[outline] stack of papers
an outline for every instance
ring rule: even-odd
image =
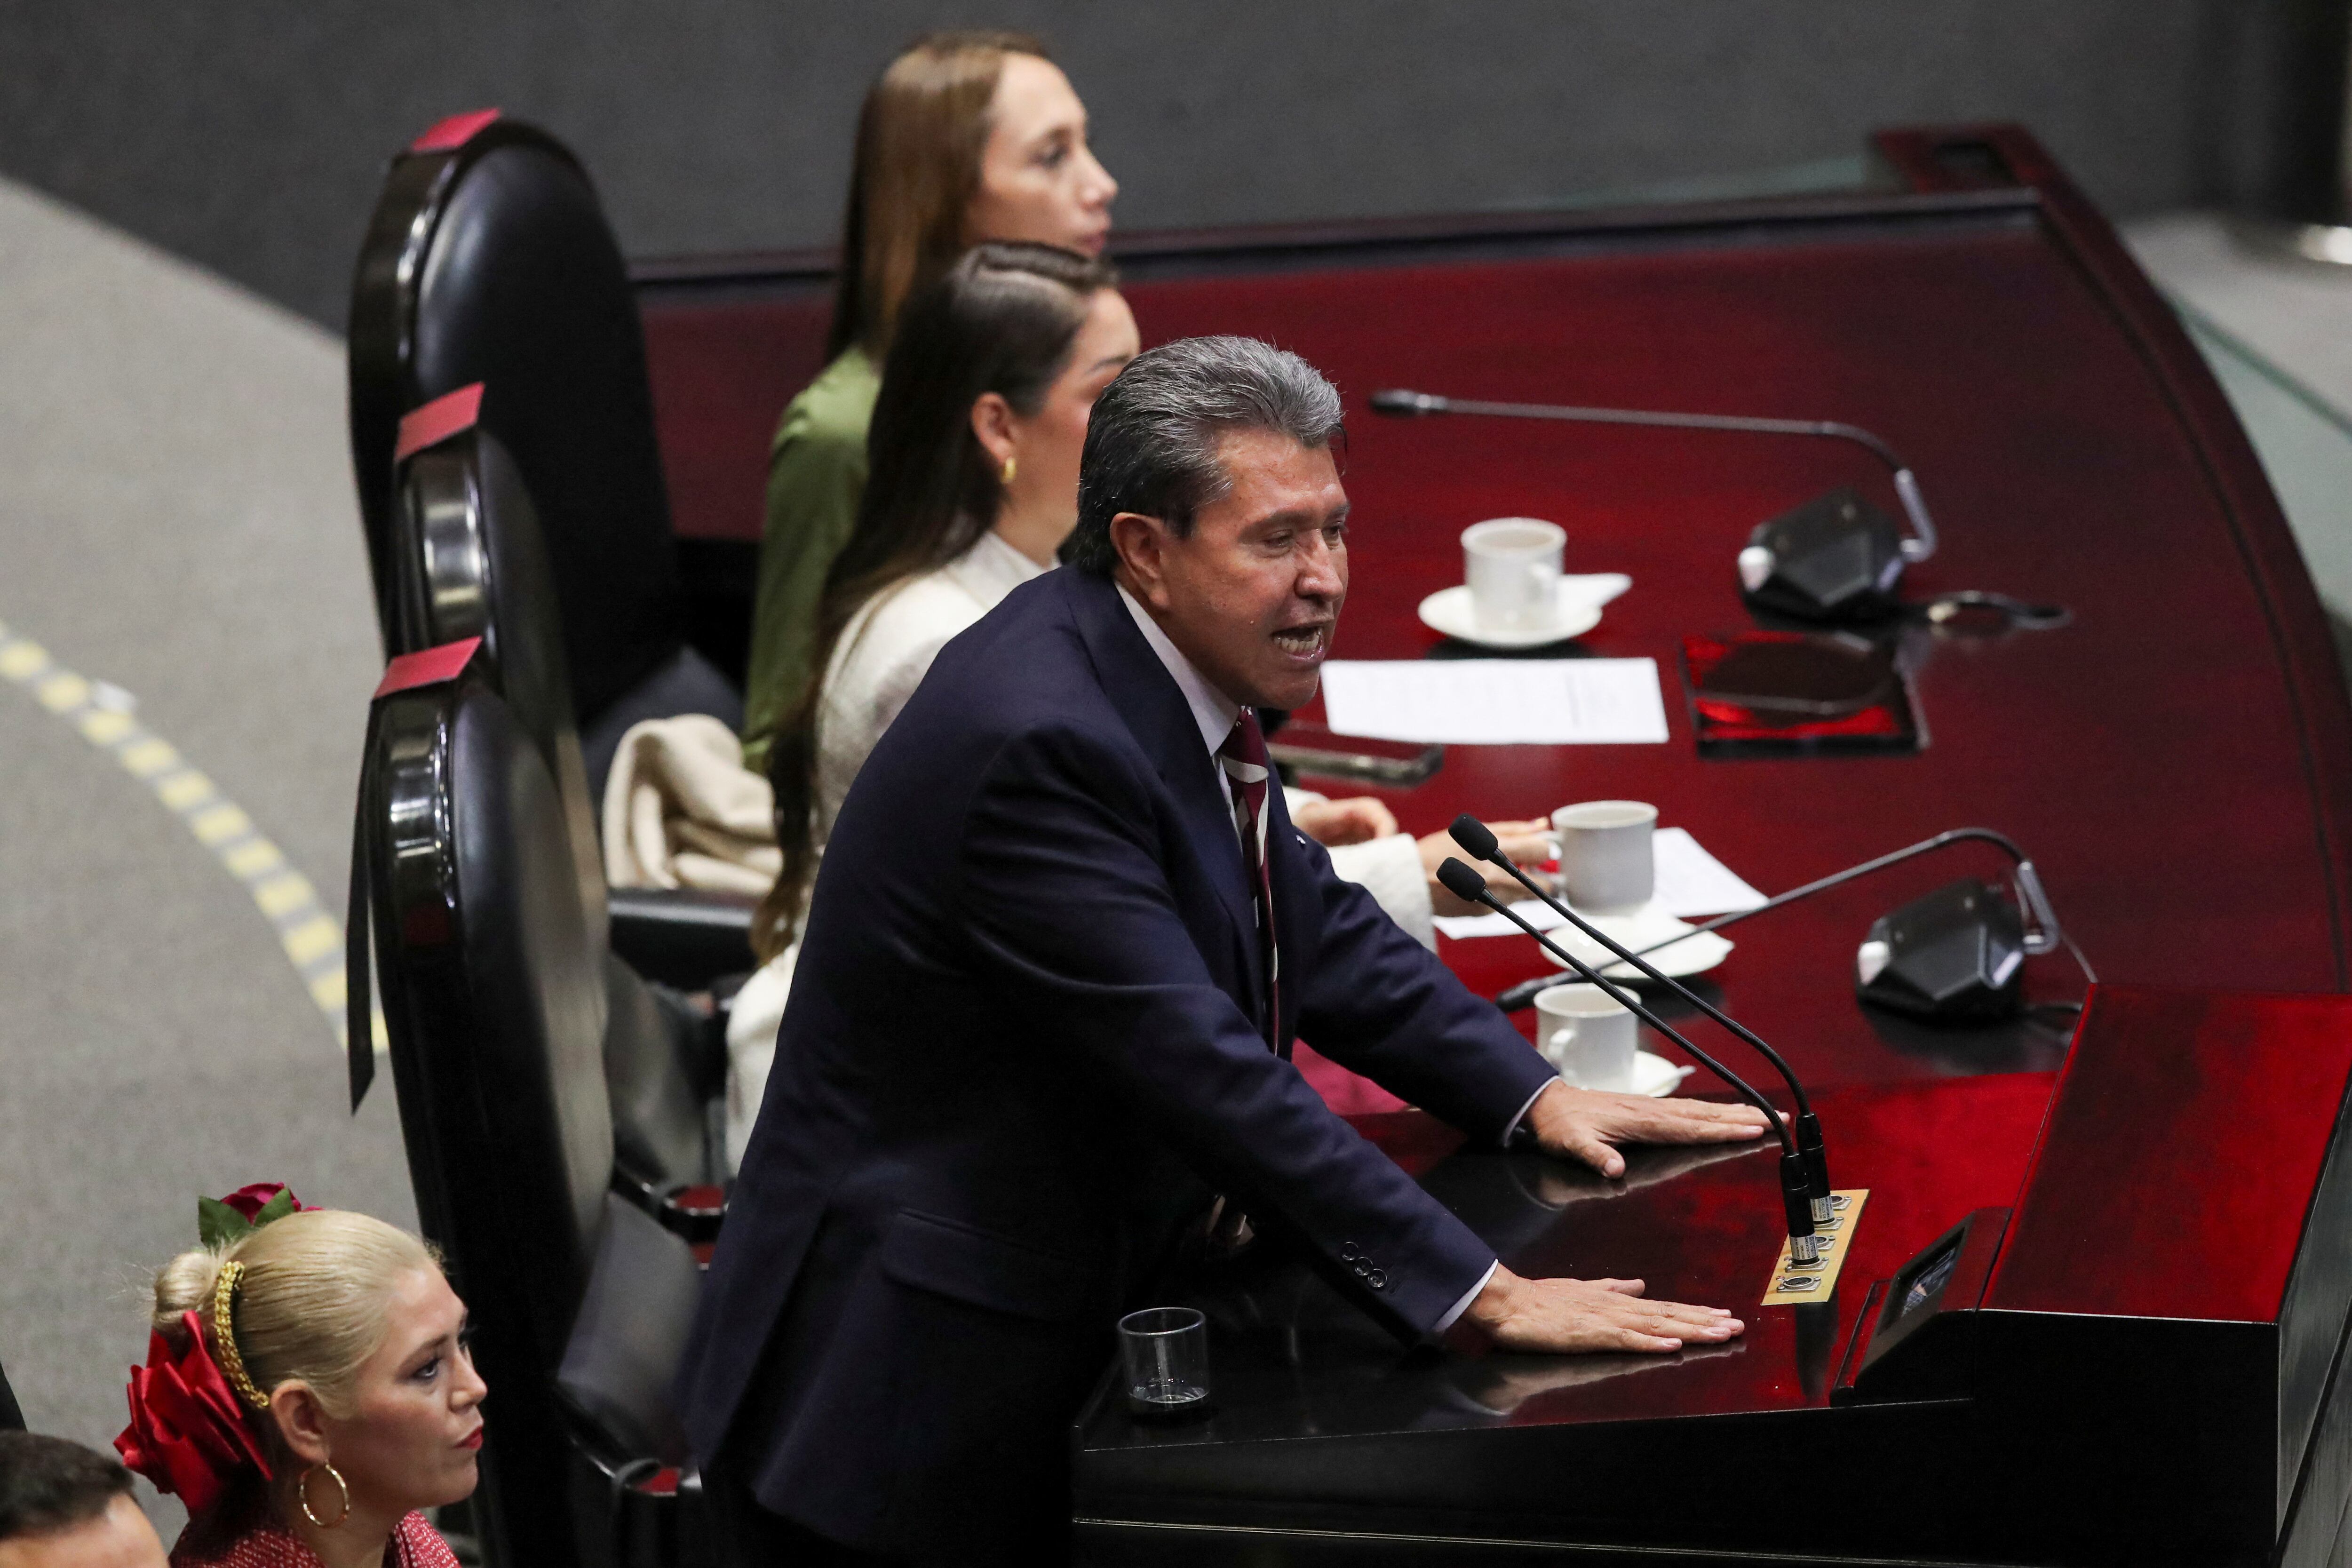
[[[1649,658],[1414,661],[1331,661],[1321,670],[1328,726],[1336,733],[1412,742],[1454,744],[1664,743],[1669,734],[1655,660]]]
[[[1753,909],[1766,901],[1765,897],[1704,848],[1685,828],[1666,826],[1654,832],[1655,905],[1675,918],[1691,919]],[[1501,914],[1436,918],[1436,929],[1452,939],[1524,934],[1519,928]],[[1550,931],[1567,922],[1549,906],[1532,899],[1513,905],[1515,911],[1540,931]]]

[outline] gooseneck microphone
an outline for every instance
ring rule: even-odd
[[[1726,914],[1640,950],[1644,955],[1703,932],[1713,931],[1957,843],[1978,841],[1991,844],[2004,852],[2012,862],[2016,884],[2028,922],[2024,935],[2025,952],[2038,956],[2054,951],[2065,938],[2033,862],[2013,840],[1993,829],[1964,827],[1944,831],[1926,839],[1777,895],[1752,908]]]
[[[1793,1146],[1803,1159],[1811,1213],[1816,1222],[1827,1222],[1832,1215],[1831,1188],[1823,1135],[1801,1080],[1783,1058],[1758,1035],[1676,980],[1654,968],[1640,953],[1628,950],[1594,927],[1527,875],[1501,848],[1494,832],[1474,816],[1465,814],[1456,817],[1448,833],[1473,858],[1498,866],[1589,938],[1656,984],[1664,985],[1755,1049],[1778,1071],[1791,1095],[1796,1110]]]
[[[1915,472],[1885,440],[1861,426],[1835,421],[1640,410],[1457,398],[1403,389],[1382,389],[1370,395],[1374,412],[1396,417],[1461,415],[1831,438],[1861,446],[1886,466],[1912,533],[1899,538],[1891,521],[1848,489],[1836,491],[1758,526],[1736,561],[1743,589],[1759,605],[1814,620],[1875,618],[1892,612],[1904,566],[1931,558],[1940,541]]]
[[[1836,421],[1624,409],[1456,398],[1403,389],[1373,391],[1368,402],[1375,412],[1392,416],[1412,417],[1448,414],[1545,419],[1559,421],[1825,437],[1847,440],[1866,448],[1886,467],[1915,536],[1901,542],[1900,552],[1905,562],[1918,563],[1932,557],[1940,541],[1913,469],[1882,437],[1856,425]]]
[[[2011,837],[1986,827],[1962,827],[1949,830],[1779,894],[1751,908],[1725,914],[1636,950],[1635,956],[1643,958],[1696,935],[1715,931],[1956,844],[1983,841],[2001,850],[2011,859],[2023,920],[2018,943],[2026,955],[2042,955],[2065,946],[2090,984],[2097,979],[2084,954],[2063,930],[2033,862]],[[1866,995],[1881,977],[1893,956],[1885,941],[1874,935],[1857,952],[1857,978]],[[1541,976],[1503,991],[1495,1000],[1506,1011],[1517,1011],[1531,1004],[1535,994],[1554,980]]]
[[[1450,857],[1438,868],[1439,881],[1458,898],[1484,906],[1517,924],[1583,980],[1593,985],[1680,1047],[1763,1113],[1783,1148],[1779,1173],[1792,1261],[1810,1264],[1820,1257],[1815,1231],[1816,1216],[1806,1161],[1783,1118],[1763,1095],[1658,1016],[1633,994],[1609,980],[1558,944],[1487,890],[1484,876],[1466,863]]]

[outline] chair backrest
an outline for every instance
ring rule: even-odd
[[[430,403],[403,419],[395,449],[399,522],[393,562],[395,655],[481,637],[486,676],[503,698],[509,719],[531,739],[555,782],[580,879],[580,898],[593,947],[604,953],[610,944],[609,910],[592,787],[583,770],[541,536],[531,498],[503,443],[477,421],[481,389],[469,387]],[[604,960],[610,1004],[604,1050],[619,1163],[635,1189],[646,1194],[712,1180],[703,1091],[686,1066],[695,1053],[634,970],[610,955]]]
[[[680,587],[654,422],[642,330],[622,257],[587,176],[572,154],[545,132],[486,112],[445,121],[394,161],[367,233],[354,282],[349,333],[350,415],[354,466],[383,626],[394,625],[393,453],[401,417],[418,405],[477,382],[489,388],[480,416],[509,450],[539,507],[559,604],[576,717],[583,724],[680,648]]]
[[[495,1395],[484,1456],[485,1547],[499,1565],[569,1563],[578,1557],[564,1495],[572,1447],[555,1383],[597,1248],[614,1164],[614,1136],[602,1059],[606,1022],[604,953],[592,940],[555,784],[538,749],[474,665],[454,681],[383,695],[371,722],[363,813],[378,974],[411,1171],[425,1232],[441,1247],[477,1330],[477,1356]]]
[[[603,949],[610,930],[596,810],[582,759],[555,591],[539,518],[518,466],[502,443],[478,422],[483,389],[478,384],[438,398],[402,418],[394,449],[395,523],[392,537],[390,614],[383,622],[388,654],[396,657],[479,637],[510,719],[532,739],[555,782],[581,881],[581,895],[593,944]]]

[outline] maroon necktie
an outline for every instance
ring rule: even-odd
[[[1253,710],[1244,708],[1217,753],[1220,764],[1231,783],[1234,817],[1240,837],[1245,870],[1251,884],[1258,930],[1262,966],[1266,978],[1265,1029],[1270,1049],[1286,1057],[1277,1038],[1279,1028],[1278,958],[1267,856],[1267,800],[1271,773],[1263,731]]]

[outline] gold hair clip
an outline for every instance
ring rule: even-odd
[[[233,1321],[233,1300],[235,1289],[246,1268],[243,1264],[231,1261],[221,1265],[212,1301],[212,1318],[219,1365],[231,1385],[245,1402],[258,1410],[267,1409],[268,1401],[253,1382],[245,1366],[235,1338]]]

